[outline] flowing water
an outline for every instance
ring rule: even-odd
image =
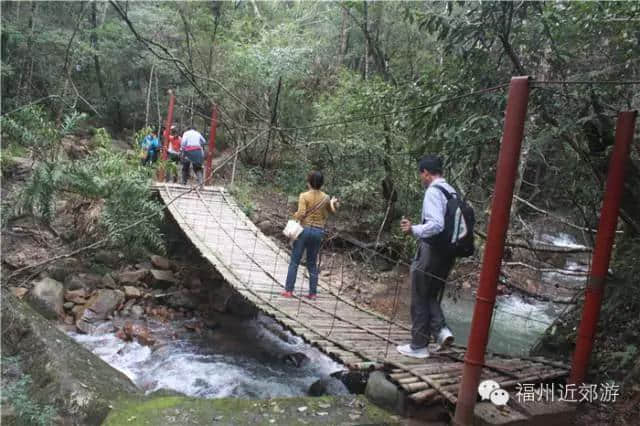
[[[73,338],[129,377],[138,386],[148,392],[164,389],[174,390],[192,396],[209,398],[232,397],[267,398],[306,395],[311,383],[344,368],[301,340],[282,330],[270,318],[261,315],[255,320],[232,319],[215,330],[208,330],[200,334],[185,332],[181,321],[161,323],[150,321],[148,325],[153,335],[167,342],[153,349],[134,342],[125,342],[116,337],[111,326],[107,324],[108,331],[97,335],[70,334]],[[532,346],[565,306],[514,295],[497,296],[490,334],[489,351],[516,355],[526,355]],[[455,296],[447,295],[443,301],[443,311],[458,343],[466,345],[476,296],[469,291]],[[282,359],[291,353],[302,353],[309,359],[298,368]],[[564,234],[557,237],[551,237],[545,242],[565,246],[576,246],[575,241]],[[583,270],[583,266],[568,260],[565,268],[571,270]],[[572,279],[562,274],[562,279]]]
[[[237,324],[200,334],[184,332],[176,339],[171,339],[171,335],[181,328],[181,323],[176,321],[164,324],[150,321],[148,325],[154,336],[170,337],[166,343],[155,349],[132,342],[125,342],[115,336],[111,330],[103,334],[89,335],[70,333],[71,337],[99,356],[105,361],[126,375],[138,386],[147,392],[163,389],[175,390],[190,396],[209,398],[233,397],[264,398],[296,396],[306,395],[312,382],[344,368],[295,336],[288,335],[289,343],[274,335],[265,324],[271,319],[261,316],[256,320],[238,320]],[[299,368],[281,358],[291,353],[301,353],[309,357]]]

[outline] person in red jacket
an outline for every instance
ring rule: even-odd
[[[171,181],[176,184],[178,180],[178,166],[180,163],[180,154],[181,138],[178,134],[176,126],[175,125],[171,127],[170,133],[168,139],[168,157],[171,162],[175,164],[175,170],[172,169],[174,168],[170,168],[166,176],[167,181]]]

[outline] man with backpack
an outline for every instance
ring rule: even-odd
[[[440,302],[440,295],[457,256],[470,256],[473,252],[473,226],[474,222],[473,211],[463,200],[459,199],[456,190],[446,182],[442,175],[443,168],[442,159],[434,155],[428,155],[419,160],[419,173],[421,182],[426,189],[424,197],[420,224],[412,224],[410,220],[403,218],[401,222],[401,228],[403,232],[412,234],[418,241],[417,251],[410,270],[411,282],[411,301],[412,339],[410,344],[401,345],[396,348],[403,355],[416,358],[427,358],[429,354],[427,347],[432,335],[437,341],[441,350],[453,344],[454,337],[446,325]]]

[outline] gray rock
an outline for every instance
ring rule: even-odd
[[[84,287],[76,290],[69,290],[64,293],[64,300],[69,302],[73,302],[75,304],[85,304],[87,300],[88,294]]]
[[[268,235],[278,234],[280,230],[279,227],[269,220],[264,220],[259,222],[258,222],[256,226],[264,233]]]
[[[48,275],[54,279],[61,282],[65,282],[68,276],[82,271],[83,267],[81,263],[78,259],[70,257],[68,258],[62,259],[48,266],[46,270]]]
[[[350,395],[349,391],[343,383],[339,380],[333,377],[327,376],[316,381],[311,385],[308,391],[308,394],[315,397],[327,395]]]
[[[350,393],[359,394],[364,394],[368,380],[368,372],[357,370],[351,371],[347,370],[343,370],[331,374],[331,376],[341,381],[346,387]]]
[[[309,358],[304,354],[300,352],[293,353],[287,354],[281,357],[281,360],[287,364],[297,367],[301,367],[301,366],[309,361]]]
[[[74,307],[74,303],[72,302],[65,302],[63,305],[64,309],[66,310],[70,310]]]
[[[124,302],[124,292],[117,290],[105,289],[101,289],[93,296],[89,300],[85,306],[84,310],[76,322],[76,325],[79,330],[86,333],[93,333],[95,324],[99,321],[106,319],[116,308],[120,304]]]
[[[171,307],[175,308],[196,309],[197,305],[197,301],[192,297],[183,291],[180,291],[167,297],[166,302]]]
[[[63,307],[64,301],[64,287],[61,283],[51,278],[46,277],[36,282],[35,281],[34,286],[27,299],[34,308],[44,316],[50,319],[55,319],[64,315],[64,311]]]
[[[117,284],[111,274],[107,273],[102,277],[101,282],[101,286],[104,287],[112,289],[116,289],[118,287]]]
[[[92,289],[100,287],[102,282],[102,277],[96,274],[88,273],[79,273],[77,274],[69,275],[65,281],[64,285],[66,290],[88,289]]]
[[[170,261],[166,258],[161,256],[155,255],[150,256],[151,263],[155,268],[163,270],[167,270],[171,269],[171,265]]]
[[[115,267],[122,261],[123,257],[121,253],[111,250],[100,250],[95,253],[93,257],[95,261],[104,265],[111,267]]]
[[[398,412],[402,412],[401,408],[403,399],[402,395],[396,386],[388,380],[387,380],[383,372],[375,371],[370,374],[366,387],[365,392],[366,397],[377,405]]]
[[[118,281],[122,284],[135,284],[139,282],[146,281],[149,275],[149,269],[140,269],[138,270],[122,272],[118,275]]]
[[[178,283],[172,271],[168,270],[151,269],[147,279],[147,283],[151,285],[152,287],[166,289]]]
[[[140,306],[139,305],[135,305],[130,309],[131,313],[131,316],[136,319],[139,319],[143,317],[144,313],[144,309]]]
[[[20,366],[23,373],[30,375],[35,385],[30,387],[29,398],[34,402],[45,405],[53,405],[60,419],[59,424],[77,425],[93,425],[102,424],[116,400],[133,398],[141,394],[134,384],[123,374],[113,368],[69,337],[50,322],[45,320],[32,309],[3,288],[2,293],[2,323],[12,327],[3,327],[2,340],[2,357],[20,355]]]
[[[134,298],[138,298],[142,296],[142,293],[140,289],[136,287],[132,286],[124,286],[123,288],[125,296],[127,299]]]

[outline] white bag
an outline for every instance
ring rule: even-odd
[[[294,219],[290,219],[283,230],[283,234],[289,239],[290,243],[293,243],[300,235],[304,230],[304,229],[300,222]],[[305,213],[301,220],[303,221],[306,217],[314,212],[323,206],[329,201],[329,197],[327,195],[323,200],[319,202],[309,210]]]
[[[290,219],[283,230],[283,234],[291,241],[295,241],[300,235],[304,229],[298,221],[293,219]]]

